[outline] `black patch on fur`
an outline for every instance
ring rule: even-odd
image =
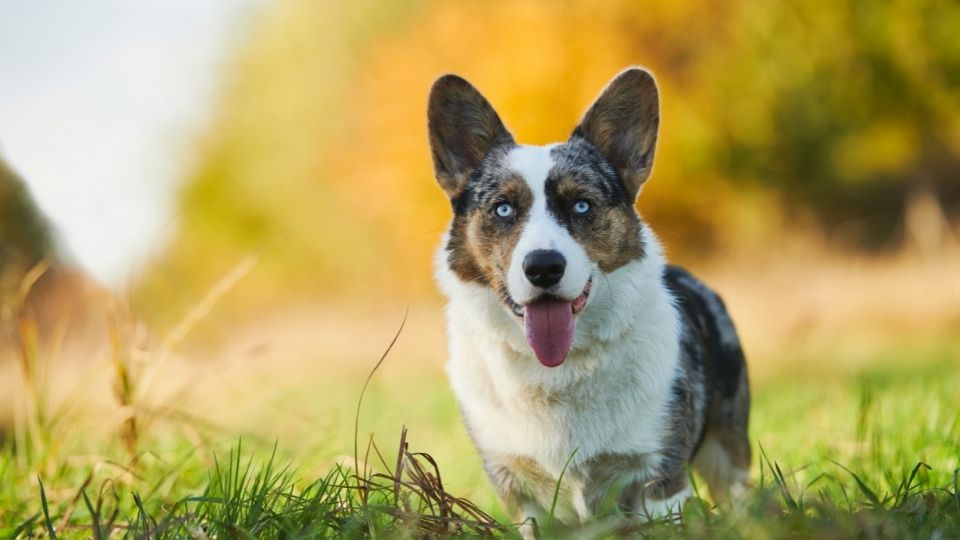
[[[582,185],[598,195],[604,203],[613,206],[632,206],[633,200],[628,194],[618,173],[589,141],[579,138],[552,148],[550,153],[554,163],[547,180],[546,191],[548,196],[556,193],[555,187],[558,178],[565,176],[574,178]],[[551,210],[559,219],[567,212],[558,212],[552,207]]]
[[[680,342],[680,363],[672,389],[669,414],[668,437],[664,444],[660,465],[652,483],[646,484],[639,494],[634,492],[631,497],[644,496],[659,499],[672,495],[685,486],[687,465],[692,463],[708,433],[717,438],[734,466],[746,468],[749,464],[750,454],[747,432],[749,398],[744,357],[731,321],[722,303],[716,294],[686,271],[676,266],[667,266],[663,275],[664,283],[673,293],[677,301],[681,323]]]
[[[517,144],[509,142],[499,144],[491,148],[471,174],[461,192],[451,199],[454,215],[465,215],[476,209],[485,208],[493,204],[503,184],[512,174],[506,164],[508,154]]]
[[[748,438],[750,392],[745,357],[733,323],[721,298],[712,290],[684,269],[669,264],[664,271],[664,284],[674,293],[680,313],[683,330],[681,341],[685,375],[678,382],[702,376],[704,385],[701,392],[706,399],[706,406],[699,415],[704,422],[696,437],[696,443],[692,449],[691,457],[695,457],[701,443],[708,434],[723,448],[733,466],[745,469],[749,466],[751,451]]]
[[[668,265],[665,271],[664,280],[675,296],[687,322],[704,343],[706,353],[712,361],[710,367],[710,376],[721,396],[727,398],[733,397],[738,388],[745,365],[745,358],[736,335],[736,331],[721,298],[713,291],[687,271],[677,266]]]
[[[709,353],[699,332],[687,321],[682,322],[680,338],[680,372],[672,387],[673,396],[670,414],[671,427],[669,431],[672,435],[665,447],[665,458],[662,466],[666,476],[684,468],[696,453],[704,435],[707,421],[707,411],[710,399],[709,392],[710,363]]]

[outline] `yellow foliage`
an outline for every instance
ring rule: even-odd
[[[412,299],[431,289],[431,257],[451,211],[433,178],[426,138],[425,103],[430,83],[442,73],[455,72],[470,80],[489,98],[519,142],[539,144],[565,139],[606,81],[626,66],[639,64],[654,70],[662,90],[662,123],[654,173],[638,204],[674,254],[685,260],[718,250],[766,248],[796,216],[822,215],[824,230],[882,202],[882,212],[900,212],[902,189],[895,184],[913,181],[919,168],[937,185],[943,168],[958,164],[960,50],[949,31],[960,30],[960,9],[936,0],[869,5],[856,2],[768,2],[685,0],[675,2],[504,0],[422,0],[417,2],[288,0],[266,7],[247,48],[241,51],[216,122],[200,150],[198,172],[185,184],[180,225],[161,264],[143,281],[145,293],[195,297],[249,253],[264,249],[260,264],[239,294],[240,301],[335,293]],[[859,194],[858,185],[891,186],[881,198]],[[874,236],[890,234],[889,222],[864,225]]]

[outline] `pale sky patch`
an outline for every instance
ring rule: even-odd
[[[163,235],[171,231],[173,192],[190,168],[194,144],[214,107],[226,63],[243,38],[246,24],[258,0],[166,0],[159,2],[45,0],[41,1],[0,0],[0,154],[27,182],[39,204],[56,225],[67,250],[79,263],[108,285],[121,286],[136,272],[137,266],[162,245]]]

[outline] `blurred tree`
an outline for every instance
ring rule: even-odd
[[[14,280],[25,271],[53,254],[53,240],[49,224],[37,207],[21,179],[0,158],[0,274]]]
[[[5,360],[6,347],[17,341],[13,338],[17,320],[27,315],[44,336],[58,324],[68,320],[77,334],[89,329],[86,325],[91,297],[101,299],[104,292],[82,269],[75,267],[58,245],[55,230],[34,202],[24,182],[0,158],[0,361]]]
[[[513,0],[504,2],[428,0],[412,3],[289,0],[268,6],[247,48],[240,52],[217,117],[200,148],[196,173],[183,185],[180,226],[160,264],[145,278],[142,290],[167,300],[179,297],[191,302],[246,255],[266,247],[260,265],[235,299],[252,305],[310,293],[413,297],[432,289],[430,260],[450,212],[447,202],[433,181],[425,137],[424,105],[430,82],[441,73],[455,71],[470,79],[488,96],[520,142],[541,143],[564,139],[603,84],[625,65],[651,66],[662,88],[662,131],[653,178],[640,197],[639,206],[677,258],[688,259],[731,249],[763,249],[798,226],[842,246],[872,249],[896,244],[903,225],[905,200],[933,201],[955,219],[960,206],[960,23],[960,7],[948,0],[750,2],[746,1],[680,0],[670,2]],[[905,196],[914,191],[931,195],[920,199]]]
[[[931,190],[954,214],[960,206],[960,65],[960,9],[956,2],[934,0],[879,2],[851,1],[825,3],[813,1],[742,4],[730,21],[725,46],[704,50],[702,74],[692,97],[707,117],[715,119],[717,131],[708,165],[722,172],[734,182],[749,181],[782,193],[787,209],[812,210],[837,241],[868,248],[893,245],[903,221],[905,202],[912,191]]]

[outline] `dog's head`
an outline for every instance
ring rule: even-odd
[[[449,268],[459,279],[489,287],[497,293],[505,308],[521,319],[528,342],[541,363],[552,368],[564,362],[573,340],[575,320],[588,306],[592,285],[599,277],[643,256],[639,217],[634,208],[635,199],[651,171],[658,129],[658,92],[653,77],[645,70],[631,67],[614,78],[595,101],[567,142],[542,147],[518,145],[488,101],[469,83],[456,75],[444,75],[433,84],[428,105],[429,133],[436,178],[450,198],[454,213],[446,248]]]

